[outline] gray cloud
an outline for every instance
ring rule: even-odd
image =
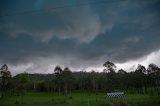
[[[80,70],[88,67],[89,69],[101,67],[101,64],[107,60],[110,60],[115,62],[121,64],[132,61],[139,61],[142,57],[146,57],[152,53],[160,49],[160,31],[159,6],[160,4],[158,0],[148,1],[139,1],[123,0],[125,1],[113,2],[106,3],[99,5],[90,5],[61,8],[60,9],[44,11],[39,12],[30,14],[30,13],[18,15],[12,15],[9,17],[4,17],[0,19],[0,51],[1,49],[0,56],[0,64],[6,63],[9,64],[12,69],[14,69],[14,73],[19,73],[15,70],[22,70],[30,72],[45,72],[43,73],[52,72],[53,67],[58,64],[61,64],[63,67],[68,66],[75,70]],[[58,6],[64,3],[54,3],[50,1],[41,2],[41,0],[39,0],[31,4],[34,9],[45,8],[49,8],[53,6]],[[160,63],[155,57],[154,61],[158,64]],[[22,8],[17,6],[17,10]],[[24,7],[27,8],[28,6],[25,7],[25,2]],[[148,60],[151,61],[152,59]]]
[[[106,25],[102,25],[102,23],[98,15],[91,10],[89,6],[85,6],[83,7],[76,7],[64,9],[59,9],[58,12],[52,11],[52,10],[48,12],[41,12],[43,13],[37,16],[36,14],[28,16],[24,15],[25,16],[21,16],[18,18],[23,18],[25,19],[16,20],[18,19],[13,17],[13,19],[8,23],[4,23],[4,25],[1,29],[13,36],[16,37],[24,34],[35,37],[44,42],[47,42],[56,37],[63,39],[74,39],[81,42],[89,42],[93,40],[94,38],[100,34],[104,33],[106,29],[111,29],[112,27],[112,25],[110,24]],[[38,17],[39,19],[36,18]],[[49,16],[49,20],[48,18]]]

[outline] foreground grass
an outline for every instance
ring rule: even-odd
[[[0,100],[0,106],[105,106],[106,103],[109,103],[117,101],[117,99],[106,99],[105,95],[107,94],[103,93],[87,93],[83,92],[77,93],[76,92],[66,96],[62,94],[59,95],[58,93],[40,92],[28,92],[30,93],[26,93],[23,97],[21,96],[14,96],[8,97],[2,100]],[[160,106],[160,97],[156,96],[145,95],[135,94],[128,94],[122,100],[120,100],[125,102],[131,106]]]

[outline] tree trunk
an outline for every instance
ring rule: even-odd
[[[65,94],[67,95],[68,92],[68,88],[66,84],[65,89]]]
[[[59,86],[58,91],[60,96],[60,91],[61,91]]]

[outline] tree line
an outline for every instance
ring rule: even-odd
[[[121,69],[117,71],[116,70],[116,66],[113,62],[107,61],[103,64],[104,68],[103,72],[97,72],[93,70],[90,72],[86,72],[82,71],[78,72],[73,72],[67,67],[63,69],[58,64],[53,70],[53,74],[36,74],[22,73],[12,77],[7,65],[3,65],[0,69],[1,74],[0,81],[1,94],[1,98],[8,95],[22,95],[27,91],[46,92],[56,92],[66,94],[72,93],[70,92],[75,91],[79,91],[100,92],[107,92],[122,91],[130,93],[154,94],[160,95],[160,69],[157,65],[153,64],[149,64],[147,68],[142,65],[138,65],[135,71],[131,72],[126,72],[125,70]]]

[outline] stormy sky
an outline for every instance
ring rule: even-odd
[[[147,67],[147,64],[154,63],[160,66],[160,0],[1,0],[0,3],[0,65],[8,64],[10,70],[13,75],[21,72],[38,73],[52,73],[56,65],[60,65],[63,67],[69,67],[73,71],[89,71],[93,69],[96,71],[102,71],[103,69],[102,64],[106,61],[111,61],[116,64],[118,69],[123,68],[128,71],[131,71],[136,68],[137,64],[141,64]]]

